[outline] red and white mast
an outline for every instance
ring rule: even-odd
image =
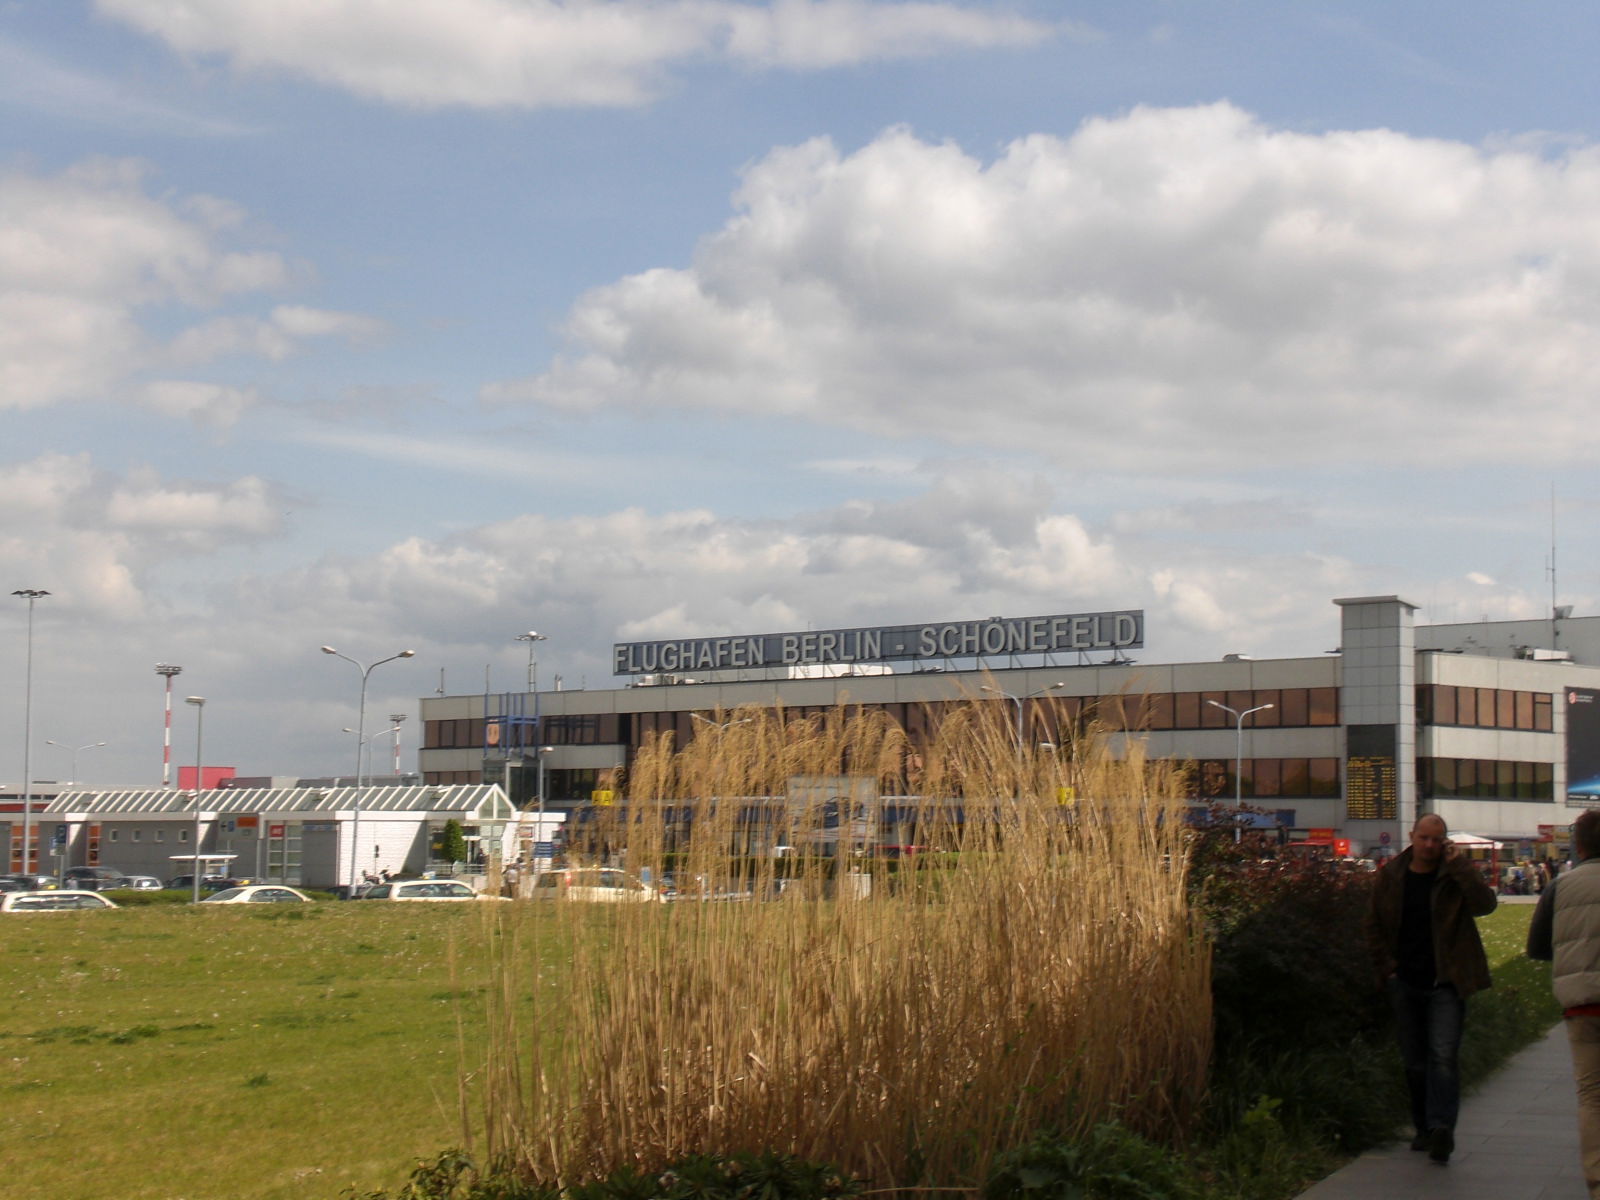
[[[171,787],[170,752],[172,704],[172,678],[182,672],[182,667],[163,663],[156,665],[155,671],[165,677],[165,707],[163,749],[162,788]]]
[[[400,725],[404,720],[407,714],[403,713],[396,714],[390,713],[389,718],[394,731],[393,746],[393,773],[397,778],[401,773]]]

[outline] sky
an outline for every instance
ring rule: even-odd
[[[1425,623],[1600,612],[1594,461],[1600,456],[1600,121],[1599,10],[1587,0],[1527,4],[1134,0],[0,0],[0,617],[0,788],[33,779],[150,787],[161,783],[163,683],[155,664],[178,664],[172,760],[234,765],[244,776],[350,773],[363,667],[412,649],[368,674],[368,731],[400,711],[405,765],[414,767],[418,697],[523,687],[532,630],[542,686],[609,688],[613,642],[1143,608],[1148,662],[1320,654],[1337,644],[1336,596],[1402,594]]]

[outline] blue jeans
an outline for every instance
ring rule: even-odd
[[[1462,1035],[1465,1003],[1452,984],[1420,989],[1392,976],[1387,985],[1395,1017],[1415,1128],[1420,1134],[1436,1128],[1454,1129],[1459,1111],[1459,1049]]]

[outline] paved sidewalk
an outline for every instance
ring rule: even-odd
[[[1410,1197],[1471,1197],[1475,1200],[1587,1200],[1578,1150],[1575,1090],[1565,1029],[1559,1023],[1545,1038],[1520,1052],[1507,1066],[1464,1099],[1456,1132],[1456,1148],[1448,1167],[1432,1165],[1425,1153],[1409,1151],[1408,1140],[1370,1151],[1303,1193],[1300,1200],[1403,1200]]]

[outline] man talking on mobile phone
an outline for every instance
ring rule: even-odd
[[[1377,872],[1366,921],[1367,940],[1378,977],[1391,999],[1416,1131],[1410,1149],[1427,1152],[1434,1164],[1446,1165],[1454,1149],[1454,1130],[1459,1109],[1459,1053],[1467,996],[1492,984],[1475,919],[1496,909],[1496,895],[1477,869],[1449,839],[1445,821],[1436,814],[1424,814],[1412,826],[1409,847]]]

